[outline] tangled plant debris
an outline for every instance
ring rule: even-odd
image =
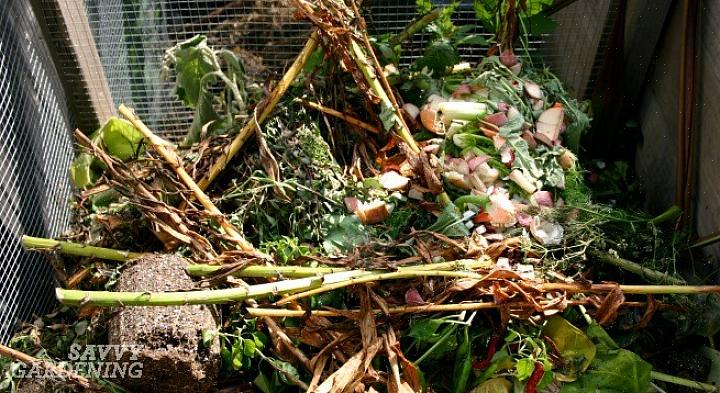
[[[572,98],[553,74],[527,53],[528,26],[542,24],[548,1],[475,0],[478,23],[496,34],[491,37],[473,33],[475,26],[456,26],[451,19],[460,2],[436,9],[428,1],[418,1],[419,18],[398,34],[369,37],[362,13],[352,0],[293,1],[297,16],[315,27],[301,54],[276,86],[255,86],[247,82],[240,57],[211,47],[199,36],[168,49],[162,73],[176,81],[178,98],[196,113],[181,149],[155,135],[125,106],[119,110],[125,119],[112,119],[94,134],[75,133],[81,150],[70,171],[79,193],[72,206],[77,214],[73,232],[61,240],[24,237],[25,247],[48,251],[64,286],[56,292],[63,310],[21,328],[9,347],[0,347],[6,372],[0,387],[31,386],[14,371],[33,363],[51,371],[66,359],[68,342],[107,343],[120,334],[133,345],[142,345],[147,378],[158,378],[176,351],[194,367],[181,382],[130,383],[133,391],[163,387],[164,391],[284,391],[491,392],[670,392],[669,385],[716,392],[705,371],[692,380],[660,372],[653,352],[673,341],[710,338],[703,354],[717,358],[711,339],[720,329],[720,288],[679,276],[675,266],[693,257],[680,228],[674,226],[680,210],[674,207],[658,217],[593,202],[580,161],[580,138],[591,122],[585,105]],[[91,370],[65,370],[65,383],[77,389],[123,391],[123,377],[99,375]],[[433,36],[423,56],[407,67],[398,67],[404,40],[423,29]],[[489,55],[463,64],[458,49],[464,45],[490,45]],[[167,323],[174,311],[192,316]]]

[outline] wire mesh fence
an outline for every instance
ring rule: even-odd
[[[45,311],[52,302],[53,275],[50,266],[40,254],[25,252],[20,243],[20,235],[56,236],[65,230],[69,219],[67,204],[71,189],[67,176],[67,170],[73,154],[70,139],[70,119],[63,91],[49,52],[29,3],[23,0],[3,0],[0,4],[0,123],[2,127],[0,146],[0,251],[0,341],[5,341],[13,329],[17,320],[28,318],[32,313]]]

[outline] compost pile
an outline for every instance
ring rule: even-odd
[[[659,358],[672,340],[712,336],[717,332],[715,287],[688,285],[675,271],[675,261],[690,257],[686,240],[676,228],[677,208],[657,217],[593,202],[578,158],[581,136],[591,124],[586,105],[570,97],[558,79],[527,52],[527,18],[541,17],[546,2],[475,2],[479,22],[495,35],[478,35],[474,26],[455,26],[451,17],[459,3],[437,9],[421,0],[418,19],[398,34],[370,37],[357,5],[348,0],[295,1],[296,17],[310,22],[315,28],[300,56],[277,84],[257,85],[245,77],[242,61],[231,52],[209,47],[204,37],[196,37],[167,50],[163,73],[177,84],[177,97],[197,114],[180,148],[156,136],[128,107],[93,134],[75,133],[81,150],[70,171],[79,190],[74,231],[61,241],[25,238],[27,247],[50,249],[65,287],[56,293],[65,308],[22,328],[12,343],[16,348],[44,359],[63,360],[70,345],[96,343],[143,345],[143,378],[136,380],[75,376],[66,382],[90,389],[145,391],[219,391],[414,392],[623,392],[674,391],[668,381],[713,392],[714,386],[689,380],[707,380],[707,364],[678,378],[659,372]],[[421,30],[432,36],[423,56],[405,67],[399,64],[404,41]],[[466,45],[490,45],[488,56],[463,63],[458,52]]]

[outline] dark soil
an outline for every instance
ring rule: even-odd
[[[132,392],[204,392],[213,387],[218,374],[220,364],[219,349],[219,342],[216,338],[209,349],[204,346],[202,340],[202,331],[216,329],[216,323],[210,308],[206,306],[174,306],[172,307],[131,307],[120,310],[110,321],[108,332],[109,344],[136,346],[142,346],[138,360],[130,360],[130,352],[123,356],[123,360],[133,362],[138,361],[142,363],[142,378],[126,378],[117,382]],[[155,292],[189,290],[193,288],[193,282],[184,269],[187,263],[183,258],[170,255],[151,255],[134,260],[131,266],[123,271],[116,287],[116,291],[151,291]]]

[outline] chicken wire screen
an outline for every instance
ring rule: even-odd
[[[41,254],[24,251],[20,242],[21,234],[40,236],[57,236],[65,230],[69,221],[68,199],[71,192],[67,171],[73,155],[70,133],[70,120],[61,83],[28,0],[1,0],[0,5],[0,123],[2,127],[0,143],[0,255],[0,341],[6,342],[19,320],[25,320],[35,313],[46,311],[52,303],[54,283],[52,269]]]
[[[124,103],[132,107],[153,130],[173,140],[179,140],[186,132],[192,120],[192,112],[175,99],[173,82],[160,79],[161,62],[165,50],[176,43],[198,34],[206,35],[211,45],[232,50],[242,58],[250,79],[259,82],[273,76],[277,79],[300,51],[309,35],[310,24],[294,19],[294,10],[289,0],[172,0],[81,0],[69,2],[77,8],[69,13],[82,12],[86,14],[114,104]],[[368,1],[365,10],[371,33],[398,32],[417,16],[416,0]],[[420,56],[429,37],[428,33],[419,33],[406,43],[402,58],[404,65]],[[458,24],[476,23],[471,4],[465,2],[456,13],[455,19]],[[79,75],[76,63],[65,58],[74,54],[61,52],[63,75]],[[48,17],[49,34],[54,37],[62,34],[63,25]],[[465,48],[463,55],[476,59],[488,48]],[[80,102],[75,107],[78,116],[83,117],[83,111],[93,110],[90,104]],[[86,23],[81,18],[63,21],[63,23]],[[531,46],[538,47],[541,42],[532,42]]]

